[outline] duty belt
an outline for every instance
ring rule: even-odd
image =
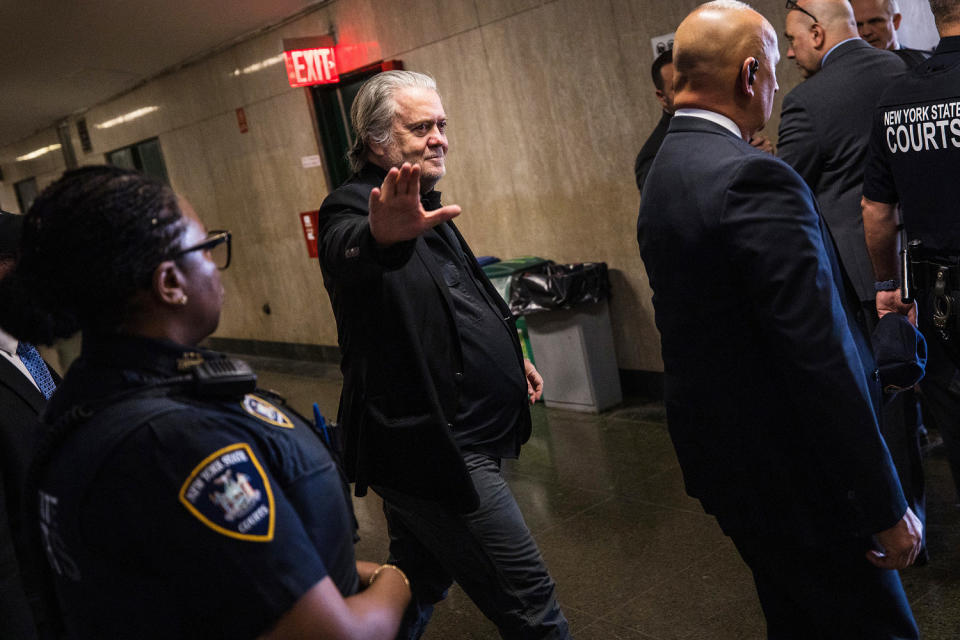
[[[942,340],[955,343],[960,341],[960,254],[941,252],[931,253],[924,250],[918,240],[908,242],[904,264],[910,271],[904,274],[905,291],[914,288],[929,293],[931,297],[931,320]]]

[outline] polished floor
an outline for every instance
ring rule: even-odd
[[[765,638],[765,627],[750,575],[729,540],[720,531],[714,520],[684,493],[682,477],[668,437],[662,405],[628,401],[618,408],[598,416],[534,407],[534,433],[519,459],[505,463],[505,473],[558,586],[558,596],[577,640],[655,639],[747,640]],[[906,569],[901,575],[925,640],[955,640],[960,638],[960,512],[942,453],[927,457],[929,566]],[[260,374],[261,385],[285,396],[293,407],[309,416],[315,401],[325,415],[335,416],[340,387],[339,373],[331,366],[247,357]],[[425,637],[429,640],[482,640],[499,638],[495,629],[456,586],[438,607]],[[357,546],[357,558],[382,562],[388,553],[385,526],[378,499],[374,494],[354,502],[363,538]]]

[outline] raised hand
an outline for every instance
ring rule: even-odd
[[[369,220],[371,233],[378,246],[384,247],[416,238],[427,230],[459,215],[462,209],[456,205],[449,205],[433,211],[426,211],[420,201],[420,181],[421,167],[405,163],[399,169],[395,167],[390,169],[380,188],[373,188],[369,198]]]

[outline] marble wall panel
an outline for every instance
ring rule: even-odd
[[[477,12],[474,0],[371,0],[377,39],[384,57],[392,58],[478,26]]]
[[[341,72],[353,70],[385,58],[377,34],[377,14],[373,5],[376,0],[352,0],[348,2],[335,2],[328,8],[329,16],[336,28],[338,48],[337,53],[337,64]]]
[[[516,205],[522,213],[516,223],[527,252],[564,262],[603,261],[622,272],[629,284],[643,275],[634,233],[638,198],[632,178],[632,165],[637,147],[623,144],[635,115],[621,53],[617,47],[616,16],[612,2],[586,3],[570,0],[561,0],[482,28],[491,76],[498,80],[490,87],[516,127],[509,153]],[[643,297],[624,297],[612,306],[619,366],[627,369],[660,369],[659,349],[644,349],[645,357],[635,358],[633,335],[656,335],[652,324],[638,325]]]
[[[544,3],[544,0],[481,0],[476,3],[476,8],[480,24],[484,25],[516,14],[539,6]]]
[[[204,143],[202,132],[202,124],[197,123],[160,135],[160,144],[164,154],[167,171],[171,186],[178,195],[187,199],[208,229],[228,227],[229,217],[224,215],[217,206],[216,185],[212,174],[208,148]]]

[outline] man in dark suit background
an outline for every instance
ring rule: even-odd
[[[874,275],[866,245],[860,207],[864,171],[873,112],[883,90],[906,71],[907,65],[892,53],[872,47],[859,37],[851,5],[847,0],[801,0],[787,13],[785,33],[790,45],[786,56],[795,61],[805,79],[784,98],[779,131],[778,155],[801,175],[815,193],[823,216],[836,243],[841,264],[852,282],[860,303],[858,318],[869,334],[876,324]],[[915,394],[908,390],[883,406],[881,429],[895,463],[908,504],[921,521],[925,521],[925,493],[919,430],[921,422]],[[925,547],[920,558],[926,563]]]
[[[777,155],[798,172],[813,190],[820,204],[822,214],[836,243],[840,259],[865,309],[873,312],[875,295],[873,269],[866,248],[860,211],[860,199],[872,114],[882,91],[906,70],[906,65],[893,54],[875,49],[859,38],[848,0],[800,0],[796,9],[787,12],[785,34],[790,44],[787,56],[795,61],[805,81],[796,86],[783,100],[779,130]]]
[[[47,398],[60,377],[41,358],[35,348],[12,337],[0,330],[0,636],[28,640],[47,637],[48,629],[36,620],[32,606],[36,606],[36,593],[24,584],[24,574],[30,567],[28,556],[30,542],[22,514],[22,498],[28,466],[40,434],[39,417],[45,409]],[[0,211],[0,280],[14,264],[23,217]]]
[[[634,169],[638,190],[642,191],[645,180],[655,156],[661,145],[673,114],[673,74],[672,49],[668,49],[657,56],[651,67],[651,75],[655,88],[655,93],[662,109],[661,119],[642,147],[636,159]]]
[[[640,249],[650,278],[664,361],[667,420],[689,494],[697,498],[733,540],[754,577],[771,638],[915,638],[919,635],[896,570],[912,563],[920,546],[920,524],[905,502],[891,459],[878,429],[872,389],[876,384],[874,364],[865,339],[845,308],[843,280],[811,190],[787,164],[750,146],[747,140],[768,121],[777,87],[775,67],[779,59],[776,35],[770,24],[746,5],[732,0],[720,0],[698,7],[677,29],[674,48],[676,113],[648,178],[638,222]]]
[[[911,68],[930,57],[930,52],[903,47],[899,42],[897,33],[902,19],[896,0],[849,0],[854,13],[859,34],[870,45],[878,49],[891,51],[897,55]]]

